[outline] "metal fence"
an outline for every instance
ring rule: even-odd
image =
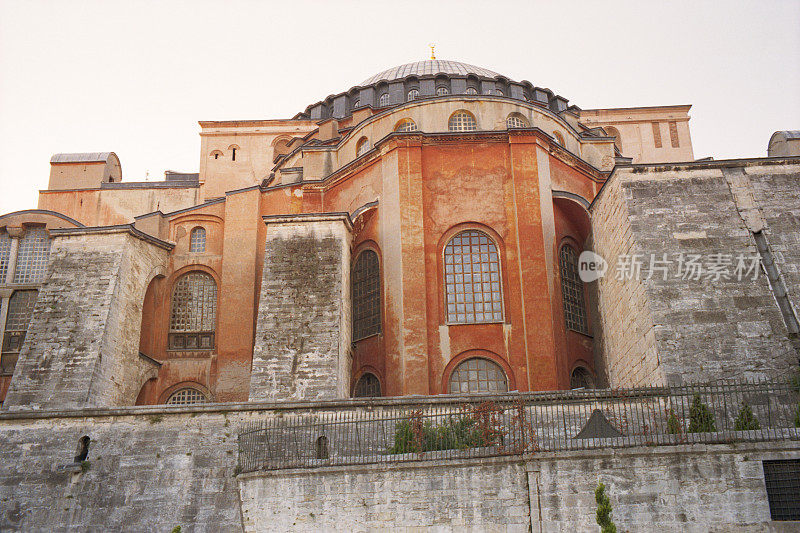
[[[381,400],[352,407],[268,415],[263,421],[251,423],[242,428],[238,437],[239,467],[242,472],[323,466],[471,458],[612,447],[800,439],[800,398],[795,384],[788,382],[730,382],[701,385],[613,390],[585,390],[545,393],[514,393],[468,397],[396,400]]]

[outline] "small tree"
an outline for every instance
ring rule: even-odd
[[[716,430],[714,416],[710,409],[702,402],[699,394],[695,394],[690,409],[690,418],[689,433],[705,432],[715,432]]]
[[[800,404],[798,404],[794,422],[795,426],[796,427],[800,428]]]
[[[734,423],[734,430],[739,431],[756,430],[760,429],[760,423],[753,413],[749,405],[745,404],[744,403]]]
[[[612,510],[609,498],[605,493],[605,485],[600,481],[595,491],[595,498],[597,505],[596,520],[601,529],[601,533],[616,533],[617,531],[616,527],[611,518]]]
[[[682,434],[683,430],[681,422],[675,414],[671,408],[667,418],[667,430],[669,434]]]

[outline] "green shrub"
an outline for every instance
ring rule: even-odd
[[[409,419],[400,421],[396,425],[393,445],[387,452],[391,454],[415,453],[453,449],[462,449],[495,445],[501,443],[501,434],[492,420],[483,413],[475,413],[453,416],[440,424],[434,425],[429,421],[422,422],[421,414],[414,414]]]
[[[796,427],[800,428],[800,404],[798,404],[794,422],[795,426]]]
[[[743,404],[743,405],[734,423],[734,430],[739,431],[755,430],[760,429],[760,424],[748,404]]]
[[[596,516],[596,520],[601,529],[601,533],[616,533],[617,530],[615,525],[611,519],[612,509],[609,498],[605,493],[605,487],[603,483],[599,482],[595,492],[595,498],[597,505]]]
[[[690,418],[689,433],[705,432],[716,432],[715,422],[713,414],[709,408],[702,402],[699,394],[695,394],[690,409]]]
[[[669,434],[682,434],[683,430],[681,422],[672,409],[670,409],[669,414],[667,418],[667,430]]]

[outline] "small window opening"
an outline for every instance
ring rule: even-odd
[[[219,153],[215,153],[214,155],[214,159],[218,159],[220,154]]]
[[[318,438],[316,442],[316,459],[328,459],[329,455],[328,438],[323,435]]]
[[[90,443],[90,437],[84,436],[79,440],[77,448],[77,452],[74,458],[74,463],[80,463],[86,460],[88,456],[88,452]]]
[[[232,161],[235,161],[236,159],[236,148],[233,148],[232,151]]]

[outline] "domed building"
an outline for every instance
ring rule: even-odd
[[[584,249],[597,251],[618,227],[597,225],[605,215],[598,196],[616,172],[693,161],[687,105],[583,110],[551,90],[464,63],[431,59],[393,67],[313,104],[290,119],[201,122],[199,174],[167,173],[164,182],[126,182],[114,152],[53,155],[49,189],[40,192],[39,208],[0,216],[6,290],[3,305],[3,390],[6,408],[308,399],[570,389],[575,387],[648,385],[674,381],[681,371],[660,361],[652,324],[618,332],[619,324],[634,324],[652,302],[623,299],[630,309],[621,310],[600,281],[590,286],[580,281],[578,260]]]

